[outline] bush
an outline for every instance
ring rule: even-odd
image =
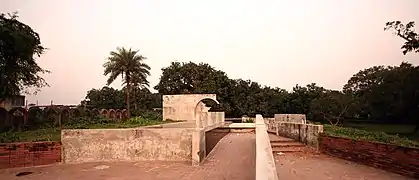
[[[74,117],[69,120],[64,126],[63,128],[68,129],[89,129],[124,128],[133,128],[137,127],[161,124],[166,122],[159,120],[155,120],[142,117],[134,117],[124,121],[119,121],[111,119],[100,117]],[[0,132],[0,143],[20,142],[25,141],[60,141],[61,131],[58,127],[49,127],[45,126],[38,129],[34,130],[19,132],[8,131],[4,132]]]
[[[138,116],[143,118],[153,120],[157,120],[162,121],[163,117],[162,119],[162,113],[161,111],[155,112],[157,111],[152,111],[149,110],[145,111],[140,111],[133,113],[134,116]]]
[[[410,140],[406,138],[402,137],[400,137],[397,135],[390,135],[383,132],[373,132],[367,131],[351,128],[343,127],[328,125],[324,125],[324,133],[329,136],[333,136],[353,139],[356,140],[361,140],[377,142],[402,146],[419,148],[419,142]]]
[[[154,120],[146,118],[140,117],[132,117],[134,118],[130,118],[126,123],[133,124],[140,126],[145,126],[152,125],[161,124],[162,121]]]

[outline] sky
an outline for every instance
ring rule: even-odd
[[[161,68],[169,66],[171,61],[206,63],[227,73],[230,78],[250,79],[264,85],[291,90],[296,84],[305,85],[314,82],[326,88],[340,90],[350,77],[360,70],[376,65],[398,65],[403,61],[419,65],[419,54],[411,54],[404,56],[400,47],[403,43],[402,39],[383,29],[387,21],[399,20],[405,23],[412,21],[419,22],[419,0],[248,0],[215,0],[207,1],[185,0],[87,0],[0,0],[0,12],[4,13],[18,11],[20,20],[33,28],[40,36],[43,46],[49,48],[37,61],[40,66],[53,72],[44,76],[50,87],[43,88],[36,96],[32,95],[26,97],[29,103],[50,104],[51,99],[56,104],[78,104],[85,98],[87,90],[104,87],[107,78],[103,74],[103,64],[111,51],[119,47],[138,49],[140,53],[148,58],[145,62],[152,68],[150,77],[151,89],[157,84],[161,75]],[[121,88],[120,77],[111,87]]]

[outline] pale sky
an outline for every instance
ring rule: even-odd
[[[78,104],[90,89],[103,87],[106,82],[102,66],[110,50],[115,50],[118,45],[139,50],[145,56],[149,58],[145,61],[152,67],[150,78],[151,89],[158,83],[161,73],[161,68],[169,65],[172,60],[210,63],[214,67],[227,73],[230,78],[250,79],[264,85],[275,86],[290,90],[297,84],[304,85],[313,82],[330,89],[340,89],[355,72],[374,65],[399,65],[403,60],[419,65],[419,55],[411,54],[403,57],[400,47],[404,41],[390,33],[382,31],[386,21],[399,20],[405,23],[414,20],[419,24],[419,0],[254,0],[117,0],[110,1],[100,0],[0,0],[0,13],[18,11],[21,21],[27,24],[40,34],[42,44],[50,49],[37,60],[42,67],[53,72],[44,77],[50,85],[35,96],[26,96],[30,103],[49,104],[51,99],[56,104]],[[120,78],[111,87],[120,88]]]

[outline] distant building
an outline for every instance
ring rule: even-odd
[[[16,95],[6,99],[5,101],[1,102],[0,103],[0,107],[6,109],[8,111],[13,108],[18,107],[24,107],[25,105],[25,96],[20,95]]]

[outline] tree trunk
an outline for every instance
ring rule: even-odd
[[[416,134],[419,130],[419,124],[417,125],[416,125],[414,130],[413,133],[414,134]]]
[[[136,90],[136,86],[133,90],[134,102],[134,109],[136,113],[138,109],[137,108],[137,101]]]
[[[130,103],[130,79],[127,73],[126,77],[127,85],[126,93],[126,97],[127,111],[127,115],[128,119],[131,118]]]

